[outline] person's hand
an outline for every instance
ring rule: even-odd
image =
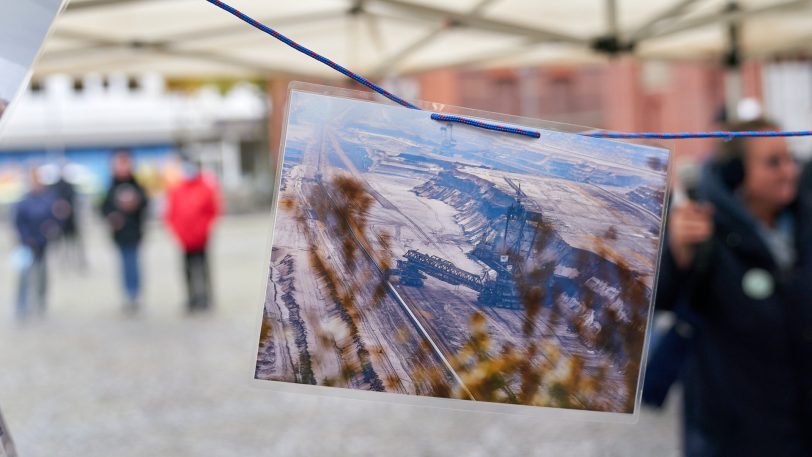
[[[691,201],[672,209],[668,220],[669,230],[669,236],[668,243],[677,266],[681,269],[688,269],[694,261],[696,246],[710,239],[714,230],[713,216],[714,208],[708,204],[699,204]]]

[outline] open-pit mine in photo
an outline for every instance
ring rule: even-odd
[[[428,112],[293,89],[290,95],[283,159],[255,377],[264,380],[466,400],[620,413],[634,413],[659,248],[667,176],[668,150],[543,130],[539,140],[431,120]]]

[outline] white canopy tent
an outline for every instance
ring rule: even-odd
[[[377,78],[448,66],[530,65],[553,62],[588,62],[623,53],[648,59],[723,59],[737,42],[737,57],[766,57],[778,54],[812,52],[812,0],[564,0],[456,0],[448,2],[425,0],[321,0],[281,1],[229,0],[231,5],[316,51],[360,73]],[[325,66],[294,51],[203,0],[72,0],[59,19],[36,68],[37,74],[102,72],[140,73],[154,71],[173,76],[266,76],[271,73],[340,77]],[[731,25],[736,32],[739,39],[731,40]]]

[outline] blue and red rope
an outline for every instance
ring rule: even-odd
[[[393,94],[363,77],[296,42],[225,3],[219,0],[206,0],[213,4],[228,12],[252,26],[266,33],[302,53],[326,65],[389,99],[394,102],[408,108],[420,110],[417,106]]]
[[[480,121],[469,118],[459,116],[439,114],[440,113],[431,113],[431,119],[439,121],[448,122],[460,123],[484,129],[522,135],[534,138],[540,138],[540,132],[531,130]]]
[[[234,8],[220,0],[205,0],[226,11],[254,27],[266,33],[302,53],[326,65],[392,101],[398,104],[411,109],[420,110],[419,107],[386,90],[360,75],[307,48]],[[598,131],[581,133],[581,135],[597,138],[614,139],[666,139],[721,138],[729,140],[738,137],[787,137],[812,136],[812,130],[800,131],[750,131],[732,132],[726,131],[700,132],[661,133],[645,132],[631,133]],[[481,121],[459,116],[432,113],[431,118],[438,121],[464,124],[483,129],[508,133],[534,138],[540,138],[540,132],[536,131]]]
[[[707,138],[721,138],[729,140],[738,137],[787,137],[812,136],[812,130],[805,130],[801,131],[739,131],[735,132],[729,131],[695,132],[663,133],[640,132],[636,133],[608,132],[595,132],[581,133],[584,135],[597,138],[616,139],[684,139]]]

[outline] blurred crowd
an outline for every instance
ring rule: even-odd
[[[54,245],[61,244],[68,260],[77,268],[82,269],[86,267],[82,238],[79,197],[74,184],[67,178],[64,167],[57,181],[47,186],[43,184],[41,167],[30,167],[28,179],[28,191],[14,207],[12,221],[18,243],[12,255],[12,263],[19,276],[16,297],[16,317],[21,322],[46,312],[48,293],[48,269],[46,265],[49,251]],[[181,274],[187,286],[187,311],[192,312],[205,311],[211,306],[212,296],[207,252],[210,236],[221,210],[221,199],[217,182],[213,175],[204,172],[200,162],[185,156],[181,161],[183,173],[168,189],[163,217],[167,227],[175,237],[183,256],[184,270]],[[112,179],[97,209],[106,224],[120,260],[122,311],[129,315],[137,314],[141,307],[142,278],[140,252],[150,205],[149,193],[135,175],[131,152],[122,148],[113,154],[111,160]]]

